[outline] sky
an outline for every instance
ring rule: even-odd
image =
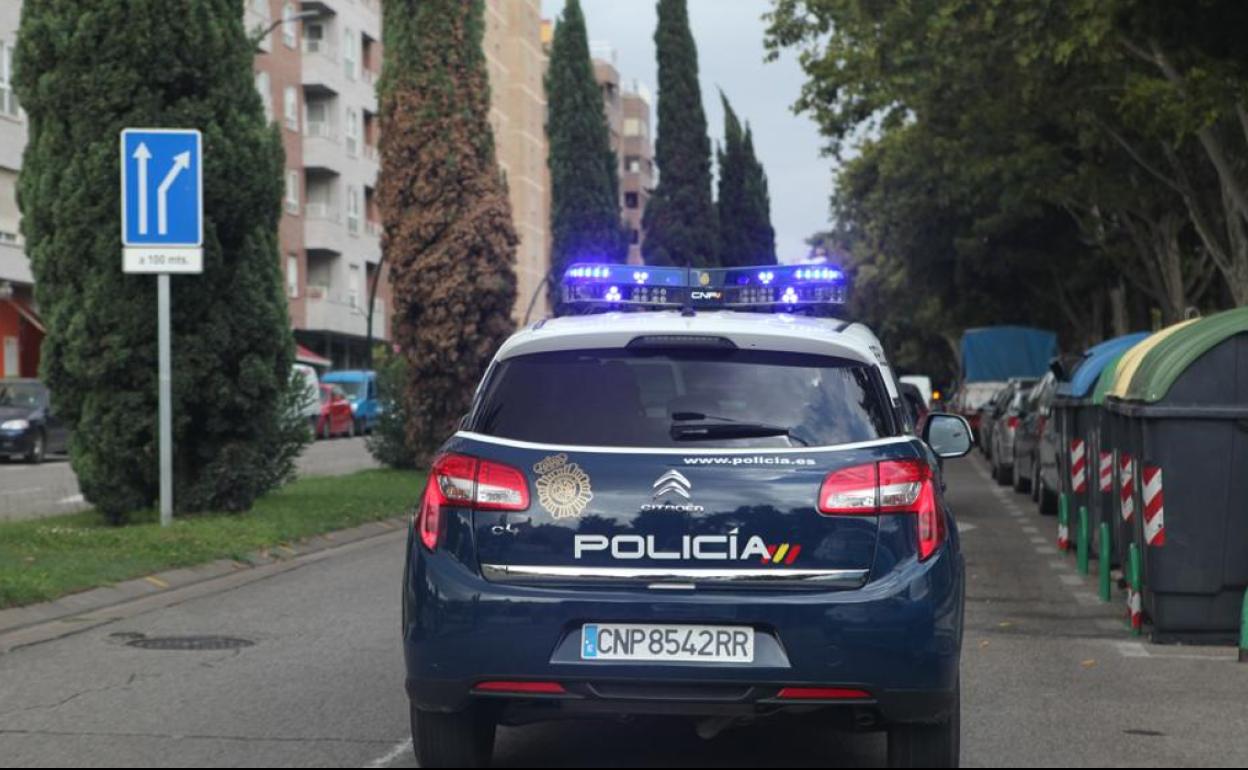
[[[688,0],[689,16],[697,47],[703,104],[713,145],[723,134],[723,112],[719,97],[721,87],[740,118],[752,126],[756,152],[768,175],[773,225],[776,231],[777,251],[781,262],[801,261],[808,251],[804,239],[830,225],[829,200],[832,191],[833,160],[820,154],[824,144],[813,121],[804,114],[796,116],[791,109],[805,79],[794,54],[786,52],[778,62],[765,62],[763,14],[771,8],[770,0]],[[622,87],[629,87],[635,78],[657,96],[657,82],[653,36],[656,24],[655,0],[581,0],[591,44],[606,43],[615,49]],[[543,17],[557,20],[565,0],[541,0]]]

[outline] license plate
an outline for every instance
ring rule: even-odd
[[[581,660],[694,662],[751,663],[754,659],[755,632],[750,627],[732,626],[650,625],[644,624],[587,624],[582,627]]]

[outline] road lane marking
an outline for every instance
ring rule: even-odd
[[[58,504],[64,505],[84,503],[86,498],[81,494],[71,495],[58,501]]]
[[[1068,570],[1070,567],[1069,563],[1063,560],[1055,560],[1048,563],[1049,567],[1056,570]]]
[[[1073,593],[1078,604],[1085,606],[1091,606],[1101,604],[1099,597],[1087,591],[1077,591]]]
[[[1044,537],[1040,536],[1034,536],[1028,539],[1032,544],[1037,545],[1044,545],[1048,543],[1048,539]]]
[[[395,763],[405,755],[413,750],[413,742],[410,738],[396,745],[386,754],[367,763],[364,768],[376,770],[389,767]]]
[[[1080,576],[1073,574],[1067,574],[1058,576],[1062,583],[1068,586],[1079,586],[1083,585],[1083,581]]]
[[[957,522],[957,528],[960,533],[966,533],[974,530],[978,528],[977,525],[969,523],[961,522]]]
[[[1033,525],[1023,525],[1022,531],[1027,534],[1033,535],[1037,535],[1039,532],[1038,528]]]
[[[1056,548],[1052,546],[1039,546],[1035,548],[1036,553],[1042,555],[1054,555],[1058,552]]]

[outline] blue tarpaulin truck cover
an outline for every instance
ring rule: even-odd
[[[1005,382],[1014,377],[1040,378],[1048,369],[1050,361],[1058,354],[1057,337],[1055,332],[1025,327],[1011,326],[999,326],[967,330],[962,337],[962,381],[967,383],[991,381]]]

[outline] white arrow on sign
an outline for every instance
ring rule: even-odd
[[[140,142],[133,155],[137,162],[138,178],[138,232],[144,235],[148,233],[147,186],[147,176],[148,162],[152,156],[145,143]]]
[[[181,172],[190,167],[190,151],[175,156],[173,165],[161,183],[157,191],[158,219],[158,233],[162,235],[167,234],[167,200],[168,190]]]

